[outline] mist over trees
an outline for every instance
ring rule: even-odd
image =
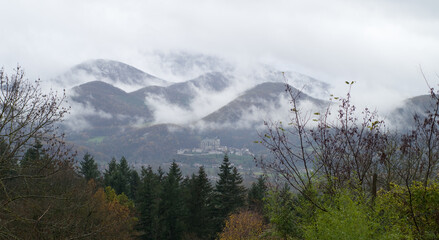
[[[439,239],[439,97],[434,89],[430,89],[432,104],[425,114],[412,116],[414,124],[411,129],[398,132],[387,128],[376,112],[367,109],[358,110],[351,102],[350,89],[354,83],[346,82],[350,90],[345,97],[333,96],[327,109],[308,115],[298,102],[301,94],[286,84],[286,91],[289,95],[291,119],[287,122],[266,122],[258,143],[266,147],[272,156],[254,157],[264,172],[248,189],[244,187],[242,174],[225,153],[214,182],[202,166],[192,176],[183,176],[179,163],[174,160],[166,170],[143,166],[138,173],[125,157],[111,159],[106,166],[99,166],[88,152],[76,163],[77,155],[65,141],[57,126],[69,109],[62,106],[66,96],[54,92],[42,93],[39,81],[32,82],[26,79],[23,71],[19,68],[10,76],[0,69],[0,239]]]
[[[130,167],[127,160],[123,157],[118,161],[113,158],[102,175],[93,156],[87,152],[75,168],[75,152],[63,141],[62,134],[58,134],[56,125],[69,110],[62,107],[64,96],[59,97],[54,93],[45,94],[40,91],[39,80],[33,83],[25,79],[23,71],[18,68],[15,73],[9,76],[0,70],[0,97],[2,109],[0,114],[1,150],[2,165],[0,182],[2,186],[0,235],[2,239],[126,239],[130,238],[155,239],[182,239],[190,237],[199,239],[214,238],[221,229],[224,219],[235,209],[244,205],[245,188],[241,187],[242,179],[236,169],[231,167],[226,155],[221,180],[214,188],[208,179],[204,169],[200,168],[198,174],[184,179],[177,164],[174,161],[166,174],[159,168],[156,174],[150,167],[143,168],[140,175]],[[230,199],[236,194],[236,199]]]

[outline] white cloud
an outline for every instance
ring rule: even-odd
[[[62,1],[52,0],[31,1],[27,0],[4,1],[0,18],[0,63],[8,70],[20,63],[32,78],[39,77],[46,79],[62,72],[73,65],[88,59],[99,58],[120,60],[148,72],[159,75],[161,69],[148,66],[149,59],[145,56],[157,50],[163,51],[182,50],[199,53],[214,54],[242,63],[264,61],[325,80],[336,86],[337,93],[345,91],[341,84],[346,80],[357,81],[358,90],[353,90],[359,101],[376,105],[396,101],[428,91],[417,67],[421,65],[433,83],[438,81],[434,74],[437,68],[439,33],[438,3],[434,1],[350,1],[346,0],[324,1],[286,1],[207,1],[191,0],[187,1],[95,0]]]

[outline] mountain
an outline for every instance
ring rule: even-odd
[[[145,105],[143,101],[129,94],[122,90],[107,83],[99,81],[93,81],[77,86],[72,89],[73,94],[70,97],[71,101],[81,104],[83,108],[92,107],[97,114],[92,115],[87,117],[87,119],[92,125],[97,127],[108,126],[114,126],[127,124],[127,118],[140,117],[147,121],[151,121],[153,116],[151,110]]]
[[[131,95],[144,100],[151,97],[160,97],[169,103],[177,105],[185,108],[189,108],[192,100],[197,96],[198,92],[218,92],[222,91],[228,87],[230,83],[229,79],[221,73],[217,72],[213,72],[204,74],[194,79],[179,83],[176,83],[166,87],[152,86],[145,87],[131,93]]]
[[[103,158],[97,158],[98,161],[105,162],[110,160],[114,156],[119,158],[123,156],[132,161],[141,164],[151,164],[158,165],[165,161],[170,161],[179,148],[190,148],[199,144],[200,139],[197,135],[192,133],[190,129],[176,125],[170,124],[159,124],[151,126],[139,127],[128,126],[121,131],[113,132],[115,133],[106,136],[104,132],[100,135],[88,136],[87,141],[83,136],[77,135],[71,140],[76,145],[82,146],[85,152],[99,153]]]
[[[301,73],[290,71],[280,71],[270,66],[262,65],[255,70],[247,77],[252,79],[252,82],[259,83],[271,82],[286,83],[295,88],[300,90],[310,96],[315,98],[322,99],[327,99],[330,95],[329,89],[332,87],[327,83]]]
[[[75,84],[69,96],[73,114],[64,122],[64,128],[69,134],[66,139],[77,147],[79,154],[91,152],[97,161],[104,165],[114,156],[118,158],[124,156],[133,164],[137,166],[148,164],[158,166],[173,159],[189,164],[203,164],[210,161],[212,171],[217,160],[221,160],[222,156],[212,156],[208,155],[188,156],[176,154],[178,149],[196,149],[204,138],[220,138],[222,146],[239,149],[245,148],[256,154],[266,151],[261,145],[252,143],[259,138],[257,130],[266,119],[281,120],[289,117],[289,104],[285,89],[285,81],[292,86],[295,93],[303,90],[299,99],[299,104],[307,104],[317,108],[326,102],[313,97],[319,95],[326,95],[329,85],[302,74],[291,72],[282,73],[271,68],[258,68],[250,73],[234,72],[232,67],[222,65],[217,67],[218,71],[204,72],[184,82],[184,75],[174,83],[162,80],[126,64],[108,60],[93,60],[74,67],[57,79],[64,85]],[[202,68],[209,69],[215,68],[216,59],[186,58],[183,55],[172,60],[175,69],[171,69],[173,73],[184,70],[185,66],[191,68],[189,75],[195,73]],[[254,166],[252,156],[230,156],[239,159],[241,165]]]
[[[228,124],[240,127],[247,125],[248,126],[253,126],[252,123],[261,123],[274,115],[278,116],[277,112],[289,113],[288,112],[289,107],[284,105],[288,102],[288,97],[286,91],[285,92],[286,87],[284,83],[274,82],[267,82],[258,85],[248,90],[225,106],[203,118],[202,121],[209,123],[215,123],[221,125]],[[298,99],[298,103],[306,101],[309,101],[316,106],[321,106],[325,101],[313,98],[302,92],[301,92]],[[299,90],[291,86],[294,95],[298,94]],[[245,121],[240,125],[240,121]]]
[[[229,62],[219,57],[210,55],[189,53],[184,51],[170,52],[161,52],[157,51],[152,54],[148,55],[145,60],[149,66],[151,66],[155,69],[160,69],[161,74],[164,78],[176,81],[180,81],[183,79],[192,79],[202,74],[210,72],[217,72],[228,73],[234,70],[235,66]]]
[[[73,67],[65,73],[55,78],[55,82],[64,87],[68,88],[88,82],[95,81],[102,81],[122,89],[126,91],[130,91],[138,89],[142,87],[155,85],[158,86],[166,86],[171,84],[171,83],[146,73],[136,68],[121,62],[110,60],[98,59],[84,62]]]
[[[415,125],[414,116],[417,115],[423,117],[427,117],[427,111],[431,111],[434,110],[435,104],[435,100],[429,95],[420,95],[404,100],[401,105],[388,113],[386,117],[390,123],[390,125],[397,127],[399,129],[408,129]]]

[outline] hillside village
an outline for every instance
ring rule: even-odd
[[[180,155],[190,156],[199,155],[203,155],[228,154],[240,156],[246,155],[253,156],[254,154],[247,148],[236,148],[224,146],[221,146],[221,142],[219,138],[217,137],[215,138],[206,138],[202,140],[201,141],[199,147],[195,147],[191,149],[186,148],[177,150],[177,154]]]

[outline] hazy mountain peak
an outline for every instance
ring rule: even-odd
[[[276,82],[287,83],[293,87],[298,89],[310,96],[315,98],[326,99],[328,98],[330,94],[328,90],[331,88],[331,85],[325,82],[316,79],[310,76],[300,73],[292,71],[280,71],[270,66],[262,65],[260,69],[252,74],[252,77],[255,78],[256,82]]]
[[[211,91],[219,91],[223,90],[227,87],[229,86],[230,82],[229,78],[228,78],[223,74],[219,72],[209,72],[189,81],[188,82],[201,89],[203,89]]]
[[[203,118],[201,123],[210,127],[209,125],[217,127],[236,128],[249,128],[261,125],[263,121],[268,119],[283,120],[288,119],[289,109],[289,97],[285,90],[286,88],[285,83],[275,82],[267,82],[256,85],[254,88],[249,89],[232,101],[218,110],[210,114]],[[313,98],[302,92],[298,97],[298,103],[308,102],[307,106],[313,108],[318,108],[322,105],[324,101]],[[292,88],[293,93],[297,93],[301,91],[293,87]]]
[[[71,69],[74,71],[84,71],[89,74],[90,74],[104,78],[107,78],[121,81],[125,83],[134,83],[141,84],[140,80],[145,76],[153,78],[153,76],[149,75],[138,69],[124,63],[112,60],[100,59],[90,60],[77,65]]]
[[[191,79],[206,73],[213,72],[230,72],[235,68],[232,64],[222,58],[215,56],[202,54],[190,53],[182,51],[168,52],[158,52],[158,51],[146,57],[149,65],[153,66],[160,72],[160,76],[175,81],[181,81],[181,79]]]
[[[171,83],[146,73],[130,65],[120,62],[111,60],[99,59],[94,60],[88,60],[73,67],[68,71],[55,79],[56,82],[66,88],[70,88],[83,83],[93,81],[101,81],[113,85],[126,91],[132,91],[147,86],[154,85],[165,86]]]

